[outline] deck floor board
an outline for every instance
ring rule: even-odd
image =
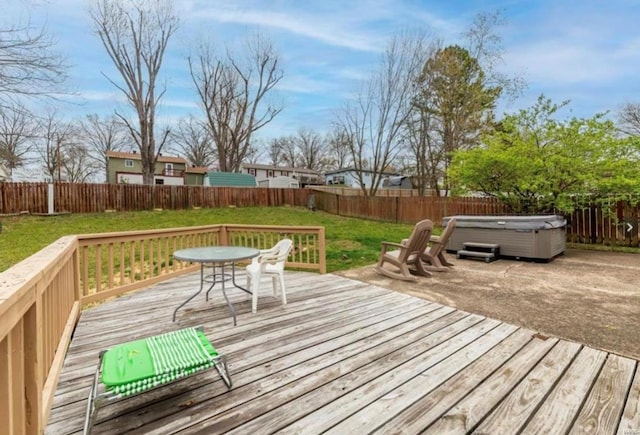
[[[591,430],[613,434],[635,429],[640,419],[640,367],[636,361],[555,338],[544,339],[532,331],[336,275],[290,272],[286,274],[288,307],[272,294],[269,280],[262,283],[257,313],[252,313],[250,297],[228,284],[227,293],[237,312],[238,325],[234,327],[221,292],[215,287],[206,302],[204,291],[179,311],[175,324],[171,319],[174,309],[199,288],[199,272],[175,278],[84,311],[78,323],[58,384],[46,434],[81,433],[90,383],[97,364],[99,351],[123,342],[184,327],[200,325],[219,351],[227,355],[234,386],[229,392],[213,369],[134,397],[114,401],[100,408],[94,434],[141,433],[345,433],[468,433],[475,430],[484,433],[552,433]]]

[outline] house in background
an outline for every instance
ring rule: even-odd
[[[274,188],[300,188],[299,182],[295,178],[284,176],[276,176],[276,177],[264,179],[259,181],[258,184],[259,187]]]
[[[257,185],[256,179],[253,175],[239,173],[208,171],[204,180],[204,186],[219,187],[256,187]]]
[[[354,168],[344,168],[332,171],[325,172],[326,185],[338,185],[346,187],[360,188],[361,186],[358,177],[358,171]],[[364,185],[365,189],[371,187],[374,171],[366,170],[361,170]],[[392,177],[397,177],[401,174],[386,172],[382,173],[383,178]]]
[[[203,185],[205,175],[209,169],[189,165],[186,160],[180,157],[168,156],[159,155],[157,159],[154,180],[155,184],[164,185]],[[109,170],[107,182],[114,184],[120,183],[137,184],[143,184],[142,168],[140,155],[136,152],[122,152],[110,151],[106,154],[109,161]]]
[[[321,184],[321,172],[304,168],[283,167],[260,164],[242,163],[241,172],[247,174],[254,176],[259,184],[263,180],[281,176],[293,178],[298,181],[299,186],[303,187],[306,185],[314,185]]]
[[[413,189],[413,184],[410,176],[390,176],[383,179],[382,182],[382,188],[407,189]]]
[[[195,185],[200,186],[204,185],[204,181],[207,173],[209,169],[205,167],[197,167],[194,165],[188,165],[185,170],[184,178],[185,182],[184,184],[189,185]]]

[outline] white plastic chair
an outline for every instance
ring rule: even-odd
[[[285,263],[293,246],[293,241],[289,239],[283,239],[270,249],[260,251],[260,255],[252,260],[252,263],[246,267],[247,279],[247,287],[252,293],[252,312],[257,313],[257,301],[260,282],[262,275],[271,275],[273,284],[273,294],[277,297],[278,283],[279,280],[279,287],[282,294],[282,302],[284,307],[287,303],[286,298],[286,292],[284,280],[284,269]]]

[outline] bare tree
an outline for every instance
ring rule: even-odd
[[[503,62],[504,49],[502,43],[502,38],[497,29],[505,24],[506,20],[500,11],[484,12],[477,14],[471,26],[462,35],[465,42],[463,46],[478,63],[486,76],[487,87],[500,88],[509,101],[515,100],[522,92],[526,85],[525,79],[519,75],[509,76],[499,71],[499,67]]]
[[[59,92],[66,79],[66,66],[61,56],[53,51],[54,42],[44,29],[35,29],[28,23],[24,25],[18,24],[5,28],[0,28],[0,108],[6,108],[17,102],[21,97],[29,97],[52,96]]]
[[[391,40],[383,55],[378,69],[355,97],[338,116],[337,124],[349,138],[347,142],[350,147],[352,163],[358,176],[358,182],[365,195],[375,195],[381,183],[384,170],[390,167],[402,149],[402,129],[411,113],[412,84],[424,63],[424,37],[420,36],[405,35]],[[372,179],[370,187],[365,185],[364,176],[365,170],[371,171]]]
[[[155,135],[156,119],[156,109],[167,88],[160,89],[157,82],[164,55],[169,40],[176,30],[180,20],[174,13],[171,2],[167,0],[96,0],[92,5],[90,13],[97,32],[108,54],[122,78],[124,86],[111,79],[106,78],[126,96],[128,102],[135,112],[138,123],[131,120],[123,114],[117,113],[129,131],[140,152],[144,185],[153,183],[156,160],[168,138],[169,130],[165,129],[156,141]]]
[[[73,132],[71,124],[65,122],[60,119],[60,115],[55,111],[49,111],[41,123],[36,134],[36,144],[35,149],[40,158],[45,177],[52,181],[63,181],[63,161],[65,152],[65,148],[72,139]]]
[[[440,139],[434,132],[435,128],[433,124],[435,123],[432,114],[426,111],[418,110],[414,110],[411,117],[407,121],[404,134],[410,156],[407,160],[412,163],[403,167],[403,172],[408,173],[413,175],[420,195],[425,195],[430,188],[437,189],[439,181],[444,176],[441,167],[441,163],[444,159],[444,148]]]
[[[640,104],[636,103],[627,103],[618,111],[618,118],[619,130],[623,133],[629,136],[640,136]]]
[[[101,164],[95,160],[94,156],[91,155],[91,150],[85,145],[73,140],[73,134],[68,136],[69,142],[63,144],[61,160],[62,168],[66,177],[66,181],[73,183],[86,183],[92,180],[94,176],[101,170]]]
[[[276,166],[285,165],[291,167],[296,167],[299,157],[299,151],[297,146],[295,137],[292,135],[288,136],[285,136],[272,140],[272,147],[278,150],[279,159],[272,163]]]
[[[279,65],[279,58],[272,45],[259,35],[257,35],[246,44],[247,56],[246,61],[240,61],[229,51],[224,59],[217,58],[208,44],[203,44],[200,48],[196,59],[189,57],[189,65],[192,79],[198,93],[207,121],[207,127],[215,143],[218,156],[220,171],[238,171],[249,150],[253,133],[272,121],[282,109],[282,104],[270,104],[263,100],[282,78],[283,73]]]
[[[32,117],[23,106],[14,104],[4,109],[0,109],[0,162],[8,171],[9,178],[11,178],[15,169],[22,167],[26,163],[32,147],[35,124]]]
[[[280,137],[278,138],[273,138],[268,141],[266,149],[267,155],[269,159],[269,163],[274,166],[278,166],[283,161],[284,143],[287,139],[286,137]]]
[[[188,117],[180,120],[176,129],[172,132],[170,137],[172,143],[171,148],[195,166],[204,167],[210,167],[216,162],[216,151],[211,138],[205,126],[193,116]]]
[[[263,149],[257,141],[252,141],[248,147],[245,155],[244,162],[250,162],[256,164],[260,161],[263,153]]]
[[[351,165],[351,158],[349,138],[348,134],[343,130],[337,127],[328,133],[325,139],[328,149],[329,157],[327,163],[327,169],[339,169],[346,168]]]
[[[328,147],[323,137],[318,133],[312,129],[304,128],[299,129],[295,138],[299,154],[299,158],[297,164],[298,167],[321,171],[328,166]]]
[[[96,114],[90,114],[80,124],[82,139],[92,153],[93,159],[104,172],[105,177],[105,181],[108,180],[109,170],[109,159],[106,154],[111,151],[120,151],[124,149],[127,143],[128,135],[122,123],[119,119],[113,116],[102,119]]]

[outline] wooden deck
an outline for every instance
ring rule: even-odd
[[[171,322],[172,311],[193,292],[199,281],[199,274],[177,278],[83,312],[67,356],[47,428],[49,434],[77,433],[82,427],[90,379],[96,367],[99,351],[121,342],[189,326],[202,325],[217,349],[228,356],[234,387],[228,392],[214,369],[174,384],[102,407],[93,433],[251,433],[332,433],[337,434],[386,433],[565,433],[632,434],[640,430],[640,368],[637,361],[562,340],[537,336],[535,332],[331,274],[289,273],[287,277],[289,304],[285,310],[266,290],[260,298],[257,315],[250,312],[250,299],[238,290],[230,291],[238,313],[238,326],[234,327],[219,290],[208,303],[201,294],[178,313],[176,324]]]

